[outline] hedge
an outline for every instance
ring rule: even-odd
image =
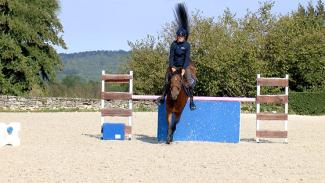
[[[324,115],[325,113],[325,92],[289,92],[289,109],[290,113],[293,113],[301,115]]]

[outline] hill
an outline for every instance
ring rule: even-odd
[[[102,70],[111,73],[118,73],[123,67],[127,63],[127,59],[131,53],[127,51],[120,50],[118,51],[91,51],[75,53],[68,54],[62,53],[60,54],[64,66],[62,71],[57,71],[57,79],[62,80],[66,76],[78,76],[85,80],[89,81],[90,80],[94,81],[98,81]]]

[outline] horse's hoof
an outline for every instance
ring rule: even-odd
[[[170,144],[172,142],[172,138],[169,136],[168,135],[166,142],[166,144]]]

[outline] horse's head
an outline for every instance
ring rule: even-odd
[[[181,69],[177,69],[174,73],[173,72],[170,80],[170,88],[171,96],[172,100],[176,100],[182,88],[182,81],[181,70],[183,69],[179,68]]]

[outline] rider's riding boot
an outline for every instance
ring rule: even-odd
[[[196,105],[194,104],[193,97],[194,92],[192,87],[189,88],[190,92],[190,110],[192,110],[192,111],[196,109]]]
[[[190,97],[190,110],[192,111],[196,109],[196,105],[194,104],[193,97]]]
[[[163,104],[165,100],[165,97],[167,94],[168,83],[165,83],[164,87],[163,88],[163,92],[162,97],[161,95],[158,99],[157,97],[156,104]]]

